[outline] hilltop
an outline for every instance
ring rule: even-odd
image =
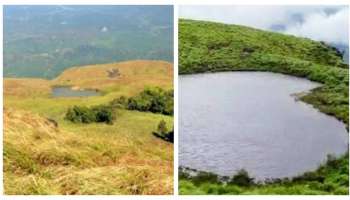
[[[171,194],[173,190],[173,145],[156,137],[152,134],[157,128],[159,121],[164,120],[170,129],[173,123],[173,117],[155,113],[117,109],[115,122],[109,125],[104,123],[76,124],[64,119],[67,109],[75,105],[84,106],[91,106],[105,104],[123,95],[129,97],[139,93],[146,87],[159,87],[165,89],[173,89],[173,67],[170,62],[140,60],[126,62],[74,67],[66,70],[53,80],[26,78],[4,78],[4,186],[6,194]],[[51,88],[58,85],[65,85],[82,89],[94,88],[101,92],[102,96],[83,97],[66,97],[52,98],[51,93]]]
[[[284,34],[256,29],[244,26],[226,24],[202,21],[186,20],[180,19],[179,24],[179,71],[181,74],[211,71],[244,70],[263,70],[286,71],[288,66],[281,66],[284,64],[295,63],[306,67],[314,64],[345,68],[349,67],[342,62],[342,54],[332,47],[322,42],[317,42],[306,38],[302,38]]]

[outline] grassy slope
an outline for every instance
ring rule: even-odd
[[[349,84],[348,67],[343,64],[340,56],[338,56],[335,50],[321,43],[313,41],[308,39],[259,30],[247,27],[234,25],[228,25],[217,23],[188,20],[180,20],[179,27],[179,70],[180,74],[185,74],[222,71],[268,71],[293,75],[322,83],[324,85],[314,90],[306,96],[302,97],[303,100],[313,105],[321,111],[336,117],[341,120],[348,126],[348,96]],[[310,189],[311,182],[294,183],[294,185],[269,185],[262,187],[251,188],[247,189],[241,188],[235,192],[228,189],[226,192],[224,186],[216,185],[225,193],[230,193],[277,194],[291,193],[295,194],[306,193],[334,193],[337,189],[342,191],[348,193],[348,181],[339,183],[340,176],[348,180],[348,156],[343,156],[340,160],[342,170],[335,168],[322,171],[322,175],[326,176],[326,182],[333,184],[333,189]],[[208,191],[199,189],[202,186],[196,186],[187,180],[180,181],[180,191],[182,194],[201,193],[207,193]],[[296,190],[294,187],[300,187]]]
[[[4,185],[6,194],[170,194],[173,190],[173,145],[155,138],[152,134],[161,119],[167,120],[168,124],[172,124],[173,118],[168,116],[134,111],[118,110],[115,125],[97,124],[81,125],[68,122],[63,119],[67,108],[73,105],[93,105],[105,103],[121,95],[129,96],[138,93],[146,86],[159,86],[165,88],[172,88],[173,81],[172,77],[173,69],[170,63],[158,61],[133,61],[120,63],[73,68],[63,73],[56,79],[51,81],[36,79],[4,79],[4,86],[4,128]],[[67,84],[83,87],[96,88],[104,92],[103,96],[83,98],[50,98],[50,86]],[[109,78],[106,69],[118,68],[121,74],[119,78]],[[47,118],[53,119],[59,123],[57,129]]]

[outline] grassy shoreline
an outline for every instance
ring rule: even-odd
[[[254,29],[248,27],[209,22],[181,19],[179,23],[179,74],[192,74],[214,72],[237,71],[256,71],[280,73],[303,78],[323,84],[306,95],[301,97],[302,101],[312,105],[321,112],[335,117],[346,125],[347,131],[349,127],[349,98],[349,70],[347,65],[343,63],[337,51],[325,44],[302,38]],[[348,153],[334,160],[340,166],[328,168],[326,164],[311,173],[317,174],[322,170],[323,181],[307,180],[300,182],[289,182],[285,184],[268,183],[264,186],[244,187],[236,185],[231,187],[220,183],[204,181],[199,184],[193,184],[193,179],[182,177],[179,186],[180,194],[206,194],[210,193],[235,194],[348,194],[349,183],[348,179],[349,167]]]
[[[307,195],[316,194],[325,194],[348,195],[348,177],[346,174],[348,171],[347,163],[349,162],[349,156],[348,152],[338,158],[330,156],[326,162],[322,164],[314,171],[309,171],[297,176],[271,179],[267,179],[263,181],[254,181],[254,178],[250,177],[249,174],[243,174],[239,171],[231,176],[223,176],[210,172],[201,171],[180,167],[179,170],[179,192],[183,195],[189,195],[194,194],[201,195],[212,194],[210,195],[231,194],[266,195],[271,194],[287,195],[290,194],[302,194]],[[241,179],[234,178],[238,176]]]

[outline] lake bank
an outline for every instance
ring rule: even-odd
[[[265,72],[223,72],[225,73],[203,74],[180,76],[179,89],[179,112],[180,116],[179,123],[179,159],[180,165],[201,170],[213,172],[222,175],[231,175],[242,168],[246,169],[256,180],[262,180],[269,178],[293,177],[310,170],[314,170],[326,160],[328,154],[338,156],[344,154],[348,148],[348,134],[343,123],[318,111],[311,106],[296,100],[292,94],[308,91],[321,85],[304,79],[289,76]]]

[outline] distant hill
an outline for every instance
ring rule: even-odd
[[[349,46],[342,44],[330,44],[336,48],[342,53],[344,62],[348,64],[349,64]]]
[[[173,61],[173,6],[4,6],[4,77],[30,77],[53,78],[67,68],[73,66],[103,63],[139,59]]]

